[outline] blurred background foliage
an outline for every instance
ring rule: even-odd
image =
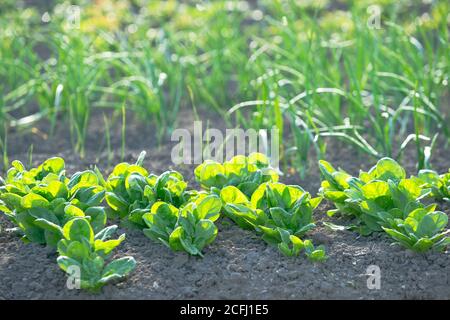
[[[92,115],[108,110],[120,117],[124,107],[134,115],[126,121],[140,121],[155,127],[155,141],[162,143],[177,126],[180,109],[194,109],[198,113],[217,114],[226,124],[257,129],[279,127],[283,140],[283,159],[303,174],[309,160],[326,157],[327,145],[341,141],[372,157],[389,156],[399,159],[411,143],[417,149],[418,168],[427,167],[438,136],[447,145],[450,137],[448,125],[449,109],[449,2],[444,0],[351,0],[175,1],[171,0],[21,1],[3,0],[0,9],[0,101],[1,148],[6,149],[5,132],[30,128],[42,121],[49,121],[48,135],[60,121],[69,128],[74,149],[83,155]]]

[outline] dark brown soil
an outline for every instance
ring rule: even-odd
[[[450,299],[450,253],[415,254],[393,245],[384,234],[362,237],[350,231],[333,232],[323,226],[321,222],[329,220],[325,213],[330,208],[330,204],[323,202],[315,214],[318,226],[309,236],[317,243],[325,244],[329,258],[325,263],[314,264],[302,257],[288,258],[281,255],[276,248],[269,246],[252,233],[240,229],[224,218],[218,223],[219,233],[215,242],[205,249],[205,258],[191,257],[183,253],[173,253],[164,246],[152,242],[137,230],[120,230],[127,233],[127,239],[117,252],[117,256],[132,255],[138,261],[137,269],[126,281],[105,287],[100,295],[93,295],[76,290],[68,290],[65,285],[66,277],[56,264],[56,256],[47,248],[34,244],[24,244],[14,235],[5,230],[11,226],[4,217],[0,218],[3,230],[0,236],[0,299],[176,299],[424,299]],[[104,136],[102,119],[96,122],[90,132],[91,141],[87,144],[86,156],[83,160],[73,152],[68,133],[63,126],[57,128],[56,134],[49,138],[45,136],[45,123],[34,133],[22,134],[16,133],[9,136],[9,157],[27,162],[29,146],[33,144],[33,163],[37,163],[51,156],[58,155],[65,158],[68,172],[72,173],[96,164],[105,172],[110,171],[103,143]],[[170,158],[171,142],[159,147],[155,146],[151,127],[127,125],[127,148],[124,161],[134,161],[142,149],[147,151],[146,167],[157,174],[171,168],[181,171],[190,182],[191,187],[197,187],[192,174],[194,166],[172,166]],[[355,175],[360,168],[367,169],[376,161],[356,154],[350,149],[337,144],[329,146],[329,161]],[[304,180],[288,173],[281,179],[285,182],[299,184],[315,195],[320,184],[317,166],[313,164]],[[371,265],[378,265],[381,271],[381,289],[368,289],[366,270]],[[440,148],[435,153],[434,164],[437,170],[447,170],[450,166],[448,149]],[[112,130],[112,144],[115,154],[111,164],[120,162],[120,123],[116,123],[117,129]],[[409,150],[403,163],[412,175],[415,169],[413,150]],[[192,128],[192,118],[187,111],[181,114],[180,127]],[[212,119],[217,128],[225,128],[222,123]],[[439,209],[450,212],[449,206],[442,204]]]

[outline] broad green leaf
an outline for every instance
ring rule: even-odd
[[[67,270],[71,267],[75,266],[81,269],[81,264],[77,261],[74,259],[70,258],[66,256],[60,256],[57,258],[57,262],[59,266],[62,270],[67,272]]]
[[[333,175],[336,171],[333,166],[329,163],[323,160],[319,160],[319,167],[321,174],[326,180],[327,184],[322,186],[324,187],[328,187],[326,186],[333,188],[333,190],[342,191],[345,189],[334,179]]]
[[[418,178],[429,184],[437,184],[440,178],[438,173],[432,170],[428,170],[427,169],[423,170],[420,170],[418,174]]]
[[[418,237],[432,237],[444,227],[447,225],[448,219],[447,214],[435,213],[429,213],[423,216],[423,218],[418,222],[417,229],[415,233]]]
[[[113,226],[109,226],[103,229],[95,235],[95,240],[100,240],[104,241],[111,237],[116,231],[118,227],[116,226],[118,225],[111,225]]]
[[[422,238],[414,244],[411,249],[414,251],[419,252],[424,252],[428,250],[433,246],[433,242],[430,239],[426,238]]]
[[[65,164],[63,159],[59,157],[53,157],[48,159],[41,165],[43,170],[47,172],[58,174],[65,168]]]
[[[82,242],[84,237],[89,243],[94,243],[94,233],[87,219],[83,218],[75,218],[66,223],[63,228],[63,233],[65,238],[69,240]]]
[[[275,225],[276,226],[284,229],[289,228],[288,223],[289,223],[289,219],[290,217],[288,212],[287,212],[283,209],[279,207],[273,207],[275,208],[270,208],[269,211]]]
[[[325,198],[331,201],[336,202],[344,202],[348,197],[346,193],[342,191],[325,191],[323,194]]]
[[[47,189],[50,194],[51,194],[52,198],[67,198],[68,196],[68,191],[67,186],[63,183],[59,181],[52,181],[48,184]]]
[[[244,229],[250,230],[254,230],[254,228],[257,223],[258,215],[256,214],[256,210],[252,209],[245,205],[237,204],[228,204],[224,206],[225,215],[236,223],[240,227]]]
[[[387,181],[388,179],[397,180],[405,179],[406,177],[406,173],[404,169],[394,160],[390,158],[383,158],[378,161],[378,162],[376,166],[376,174],[375,178],[380,180]]]
[[[81,242],[77,241],[70,241],[70,242],[65,249],[65,254],[69,257],[78,261],[82,261],[86,258],[88,258],[89,254],[90,248],[85,245]]]
[[[143,219],[144,214],[148,213],[148,209],[136,209],[132,211],[131,211],[127,219],[140,228],[142,228],[146,226],[146,225]]]
[[[340,187],[340,188],[345,189],[349,188],[349,185],[348,181],[351,177],[351,175],[341,171],[337,171],[332,174],[332,176],[333,178]]]
[[[171,249],[175,251],[180,251],[184,250],[183,243],[182,245],[181,239],[184,235],[183,228],[180,226],[173,230],[169,237],[169,244]]]
[[[103,229],[106,224],[107,218],[106,213],[103,207],[90,207],[85,211],[85,215],[91,217],[90,221],[91,227],[92,227],[95,234],[99,232]]]
[[[51,231],[47,230],[44,230],[44,234],[46,245],[49,247],[56,247],[58,242],[60,241],[62,236],[61,235],[60,233],[55,233]]]
[[[207,245],[213,242],[215,239],[217,235],[218,230],[217,228],[211,220],[206,219],[202,219],[196,224],[195,229],[194,240],[194,244],[200,252],[206,245]]]
[[[308,259],[315,262],[321,262],[326,260],[327,258],[325,251],[323,248],[318,248],[318,249],[311,251],[313,252],[307,253],[307,255]]]
[[[43,197],[37,194],[31,193],[30,193],[26,195],[21,199],[21,206],[25,209],[27,209],[39,207],[45,208],[49,205],[49,201],[47,200]]]
[[[381,197],[390,195],[389,194],[389,186],[387,182],[381,181],[374,181],[363,186],[361,189],[366,199],[375,199]]]
[[[9,209],[13,210],[22,211],[23,209],[21,202],[22,204],[22,197],[16,194],[12,193],[7,193],[1,194],[0,192],[0,200],[2,200],[8,208]]]
[[[225,204],[250,204],[249,200],[239,189],[234,186],[228,186],[224,188],[220,191],[220,196],[222,200]]]
[[[85,214],[82,210],[75,206],[70,204],[66,206],[64,210],[65,214],[70,217],[84,217],[85,215]]]
[[[29,241],[42,244],[46,244],[44,230],[34,224],[35,218],[30,215],[25,211],[16,214],[15,218],[19,226],[22,230]]]
[[[437,211],[429,213],[429,215],[432,219],[434,221],[435,227],[435,232],[443,230],[447,225],[448,223],[448,216],[444,212]]]
[[[396,230],[388,228],[383,227],[383,230],[394,239],[396,240],[403,245],[408,248],[412,248],[412,247],[414,244],[414,240],[411,239],[407,236]]]
[[[221,209],[222,209],[222,203],[219,197],[215,196],[216,195],[212,195],[205,198],[198,203],[196,207],[197,218],[200,219],[210,219],[211,221],[215,221],[219,218]]]
[[[13,160],[11,164],[16,170],[20,172],[25,171],[25,167],[22,162],[18,160]]]
[[[265,167],[269,165],[269,160],[267,156],[261,153],[258,153],[257,152],[249,154],[248,158],[248,162],[256,165],[259,167]]]
[[[105,197],[106,201],[111,208],[112,209],[117,212],[119,212],[120,216],[123,217],[128,213],[128,204],[124,199],[117,195],[111,192],[106,192]]]
[[[34,223],[35,225],[41,228],[49,231],[55,233],[60,239],[63,235],[63,231],[61,227],[57,224],[45,219],[41,219],[39,218],[34,221]]]
[[[252,208],[259,208],[264,197],[266,190],[267,183],[263,183],[265,184],[261,184],[255,191],[251,197],[251,204]]]
[[[57,217],[49,210],[45,208],[35,207],[36,208],[31,208],[27,210],[29,214],[33,217],[37,219],[43,219],[48,221],[54,224],[59,225],[60,223]]]
[[[96,251],[100,251],[101,253],[105,255],[109,255],[112,251],[114,249],[122,243],[125,239],[125,234],[123,234],[117,239],[104,241],[98,239],[94,241],[94,246]]]
[[[134,270],[136,266],[136,262],[134,258],[132,257],[123,257],[113,261],[106,265],[104,269],[101,277],[104,278],[114,275],[116,275],[120,277],[124,277],[128,275],[130,272]]]
[[[278,230],[260,225],[261,226],[257,226],[257,228],[263,235],[262,239],[268,243],[269,244],[276,245],[281,242],[281,238],[279,233]]]
[[[409,199],[414,200],[420,197],[422,192],[422,190],[421,186],[418,182],[417,180],[411,179],[403,179],[398,183],[398,187],[401,191],[407,195]]]
[[[312,208],[312,209],[316,209],[322,201],[323,198],[321,197],[317,197],[310,199],[310,201],[309,201]]]

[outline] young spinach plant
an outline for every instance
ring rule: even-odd
[[[27,171],[17,162],[13,163],[13,167],[9,171],[4,184],[0,189],[0,198],[3,204],[1,209],[5,214],[23,233],[23,240],[49,245],[54,247],[61,238],[60,228],[70,220],[76,217],[85,217],[91,220],[94,227],[100,229],[106,224],[106,213],[100,205],[104,198],[104,190],[99,181],[97,174],[89,170],[77,173],[69,180],[64,174],[64,161],[60,158],[51,158],[38,167]]]
[[[444,212],[435,211],[435,205],[431,205],[425,208],[418,208],[409,213],[405,219],[388,219],[389,227],[383,227],[384,231],[397,242],[403,246],[413,251],[420,252],[424,252],[432,249],[436,251],[444,251],[449,244],[450,246],[450,237],[445,236],[450,233],[450,230],[444,230],[448,223],[448,217]]]
[[[122,163],[117,165],[107,180],[106,185],[106,201],[109,206],[111,215],[122,219],[130,224],[139,228],[145,228],[146,224],[141,217],[150,210],[153,204],[158,201],[163,201],[171,204],[177,207],[181,206],[189,200],[193,193],[192,191],[187,191],[187,184],[181,174],[175,171],[167,171],[158,176],[148,173],[142,165],[145,155],[143,151],[135,164]]]
[[[362,234],[367,235],[373,232],[381,231],[388,217],[403,218],[412,210],[423,206],[420,200],[430,192],[423,187],[423,182],[414,177],[406,178],[406,172],[398,163],[389,158],[383,158],[367,172],[361,171],[358,178],[352,176],[341,170],[335,170],[330,164],[323,160],[319,162],[319,167],[324,178],[319,193],[325,198],[333,202],[337,209],[329,211],[328,215],[332,215],[338,212],[346,216],[356,218],[356,224],[352,227]]]
[[[135,267],[136,263],[133,257],[123,257],[107,263],[108,258],[110,257],[114,249],[125,240],[125,234],[123,234],[117,239],[109,239],[113,234],[118,226],[110,226],[95,233],[94,229],[87,218],[80,218],[73,219],[66,223],[62,229],[63,238],[59,242],[57,248],[59,255],[57,262],[61,269],[73,277],[74,268],[76,268],[80,277],[79,282],[80,288],[95,292],[100,291],[103,286],[112,281],[120,280],[127,276]]]
[[[419,171],[419,176],[407,178],[405,170],[396,162],[389,158],[383,158],[371,169],[367,172],[360,172],[359,178],[353,177],[341,170],[337,171],[328,163],[324,161],[319,161],[319,167],[324,178],[320,192],[326,199],[333,201],[337,210],[330,212],[333,214],[338,211],[345,215],[355,216],[358,224],[351,227],[358,230],[363,235],[383,231],[399,243],[409,249],[418,252],[424,252],[431,249],[442,251],[447,247],[450,241],[446,235],[449,231],[444,229],[448,221],[447,215],[436,210],[436,203],[426,206],[422,200],[431,194],[439,198],[445,191],[445,182],[441,182],[441,177],[434,172],[427,170]]]
[[[219,197],[213,194],[211,195],[203,194],[192,201],[188,203],[180,209],[170,204],[163,202],[156,202],[152,207],[150,212],[144,214],[143,219],[149,228],[144,229],[144,234],[152,240],[161,242],[170,248],[175,251],[185,251],[192,255],[203,256],[202,252],[203,248],[213,242],[217,235],[218,230],[214,223],[219,218],[222,207],[222,203]]]
[[[262,235],[262,239],[268,243],[277,246],[282,253],[288,256],[297,256],[303,249],[310,260],[321,261],[326,259],[324,248],[321,246],[316,249],[313,247],[311,241],[304,241],[300,238],[315,227],[312,215],[315,208],[319,205],[321,198],[313,198],[299,186],[290,186],[279,183],[262,183],[255,191],[250,199],[236,187],[232,186],[228,186],[222,189],[220,194],[223,202],[225,215],[242,228],[255,231]]]

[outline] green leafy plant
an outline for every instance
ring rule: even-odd
[[[65,174],[65,163],[63,159],[58,157],[54,157],[46,160],[38,166],[29,170],[26,169],[22,162],[15,160],[12,163],[12,167],[7,171],[6,176],[2,183],[3,184],[0,188],[0,193],[11,192],[20,195],[24,195],[32,189],[35,186],[42,182],[49,182],[53,180],[64,180]]]
[[[426,187],[431,189],[431,196],[438,200],[443,201],[441,200],[450,202],[450,170],[446,173],[440,175],[436,172],[432,170],[421,170],[418,174],[418,178],[422,180],[426,185]]]
[[[327,258],[325,250],[325,248],[322,244],[316,247],[313,245],[312,241],[308,239],[304,241],[305,254],[311,261],[315,261],[320,262],[325,261]]]
[[[77,207],[70,204],[66,205],[67,202],[62,198],[56,198],[50,201],[39,195],[34,193],[30,193],[22,198],[20,203],[15,210],[8,215],[14,223],[16,223],[23,233],[23,240],[44,244],[51,246],[55,246],[62,236],[61,227],[70,220],[79,217],[85,217],[91,221],[92,227],[97,230],[102,228],[106,222],[106,214],[103,207],[90,207],[84,211]]]
[[[91,220],[93,227],[97,230],[102,228],[106,222],[106,212],[100,205],[104,198],[104,189],[99,183],[99,179],[96,173],[88,170],[74,174],[71,179],[65,178],[64,167],[64,161],[60,158],[51,158],[38,167],[27,172],[21,163],[16,161],[8,172],[4,184],[0,189],[1,209],[12,222],[17,225],[24,235],[22,240],[55,246],[62,236],[61,227],[74,217],[86,217]]]
[[[314,209],[320,204],[321,197],[311,198],[310,194],[306,192],[299,186],[285,185],[281,183],[265,183],[258,187],[251,197],[251,204],[253,208],[262,210],[266,218],[263,225],[258,226],[264,234],[263,239],[269,243],[274,242],[279,243],[281,239],[273,233],[278,226],[292,234],[300,237],[315,227],[312,214]]]
[[[341,170],[337,171],[327,162],[321,161],[319,165],[324,180],[320,192],[325,198],[334,202],[339,212],[356,217],[358,224],[350,227],[358,230],[363,236],[375,232],[384,231],[398,242],[407,248],[418,252],[422,252],[432,249],[442,250],[449,244],[449,240],[445,236],[449,231],[443,231],[448,221],[447,215],[436,210],[436,204],[425,206],[421,200],[432,192],[438,192],[440,188],[434,189],[430,183],[435,183],[439,176],[431,171],[421,171],[418,177],[406,178],[405,170],[396,162],[389,158],[383,158],[372,168],[367,172],[360,171],[359,178],[352,177]]]
[[[339,212],[345,215],[357,218],[358,225],[352,227],[361,233],[366,235],[376,231],[381,231],[388,217],[403,218],[412,210],[423,206],[420,200],[427,195],[429,191],[423,187],[423,182],[414,177],[406,178],[405,170],[396,162],[389,158],[383,158],[367,172],[361,171],[358,178],[352,176],[341,170],[336,170],[328,163],[324,161],[318,162],[324,180],[319,192],[322,196],[334,203],[337,209],[329,211],[329,216]]]
[[[410,212],[405,219],[395,218],[388,219],[390,227],[383,227],[384,231],[397,242],[408,249],[418,252],[424,252],[433,249],[437,251],[443,251],[450,243],[450,237],[446,237],[450,230],[444,230],[448,223],[448,217],[444,212],[435,211],[435,205],[431,205],[425,208],[418,208]]]
[[[176,227],[178,219],[179,209],[170,204],[160,201],[158,201],[152,206],[150,211],[144,214],[142,218],[146,224],[147,228],[143,230],[144,234],[151,239],[156,242],[161,242],[170,248],[169,239],[171,234]]]
[[[290,234],[289,232],[278,227],[278,231],[280,235],[282,242],[278,243],[278,248],[284,255],[293,257],[294,256],[298,256],[300,253],[304,248],[304,243],[300,238]]]
[[[144,232],[146,236],[155,241],[159,241],[175,251],[185,251],[192,255],[196,255],[203,256],[202,252],[203,248],[213,242],[217,235],[217,228],[213,222],[219,218],[222,206],[220,198],[215,195],[209,195],[203,194],[179,209],[172,205],[164,202],[156,202],[152,207],[150,212],[144,214],[143,219],[148,227]]]
[[[358,189],[363,185],[373,181],[381,181],[386,182],[389,180],[396,182],[407,177],[405,171],[397,162],[389,158],[384,158],[376,162],[378,163],[367,172],[361,171],[358,179],[354,177],[342,170],[337,170],[329,163],[323,160],[319,160],[319,168],[323,179],[319,192],[322,196],[331,201],[335,204],[337,210],[328,211],[330,216],[338,212],[345,215],[357,215],[361,212],[358,204],[347,200],[349,199],[348,191],[354,188]]]
[[[224,204],[225,214],[240,226],[246,229],[258,228],[265,235],[264,239],[270,243],[277,243],[281,240],[276,230],[279,227],[290,232],[290,234],[301,236],[310,230],[315,227],[312,217],[313,210],[317,207],[320,202],[321,198],[311,198],[310,194],[306,192],[298,186],[289,186],[279,183],[264,183],[254,192],[250,200],[238,189],[233,186],[224,187],[221,192],[221,197]]]
[[[57,262],[61,269],[73,276],[74,268],[78,269],[80,278],[79,279],[80,288],[89,290],[97,293],[103,286],[112,281],[123,279],[135,268],[136,262],[133,257],[123,257],[112,261],[108,263],[105,262],[111,255],[114,249],[125,240],[125,234],[123,234],[117,239],[109,239],[118,227],[112,226],[103,229],[96,233],[88,219],[84,218],[75,218],[66,223],[62,229],[63,238],[58,243],[57,249],[59,254]]]
[[[393,217],[399,218],[403,218],[413,209],[425,207],[419,200],[427,195],[426,190],[421,188],[421,183],[412,177],[411,179],[403,179],[396,183],[391,180],[387,182],[381,181],[372,181],[360,187],[347,192],[349,195],[349,200],[359,205],[361,212],[357,217],[361,222],[363,226],[360,230],[363,234],[375,231],[381,231],[381,227],[384,226],[386,219]]]
[[[124,218],[132,214],[134,210],[139,210],[144,209],[149,206],[152,199],[147,199],[148,192],[144,195],[144,191],[148,190],[150,183],[147,170],[141,166],[144,159],[145,153],[142,153],[135,164],[121,163],[116,166],[106,181],[106,193],[105,198],[112,214],[120,218]]]
[[[303,241],[298,237],[289,233],[288,231],[281,228],[276,228],[281,238],[281,242],[278,244],[278,248],[284,255],[289,256],[297,256],[303,251],[308,259],[315,262],[321,262],[327,259],[325,248],[323,245],[316,247],[313,244],[311,240],[307,239]]]
[[[247,230],[254,230],[255,226],[262,225],[266,222],[267,218],[263,210],[252,207],[251,201],[247,198],[248,197],[235,186],[228,186],[221,189],[220,196],[223,203],[223,209],[224,215],[231,219],[240,227]]]
[[[315,249],[311,241],[299,239],[315,227],[312,215],[315,208],[319,205],[321,198],[313,198],[299,186],[290,186],[279,183],[262,183],[255,191],[250,200],[236,187],[232,186],[228,186],[222,189],[220,193],[222,201],[224,204],[224,214],[232,220],[243,229],[254,230],[262,235],[262,239],[268,243],[277,246],[282,253],[288,256],[297,256],[303,249],[310,260],[318,261],[322,261],[326,259],[324,248],[321,246]]]
[[[181,174],[175,171],[167,171],[159,176],[153,174],[149,174],[146,169],[141,166],[145,156],[145,152],[142,152],[135,164],[121,163],[116,166],[106,182],[106,201],[109,205],[111,214],[129,222],[133,225],[142,228],[146,226],[142,217],[152,206],[157,201],[162,201],[170,203],[178,207],[188,201],[192,194],[186,190],[187,184]]]
[[[260,153],[252,153],[247,157],[240,155],[236,156],[222,164],[212,160],[207,160],[196,168],[194,172],[196,179],[203,189],[210,190],[221,189],[227,186],[235,186],[246,195],[250,197],[260,184],[267,182],[278,182],[278,174],[270,165],[267,157]]]

